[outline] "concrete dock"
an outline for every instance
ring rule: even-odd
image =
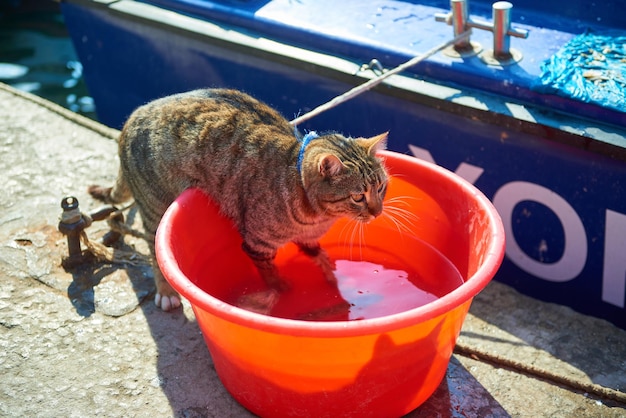
[[[95,263],[67,271],[60,264],[68,250],[66,239],[58,230],[61,198],[71,195],[79,200],[82,211],[88,214],[101,206],[86,195],[87,185],[113,183],[117,172],[116,131],[76,115],[49,102],[0,84],[0,278],[0,417],[253,417],[230,396],[220,382],[188,301],[184,301],[183,308],[168,314],[154,308],[151,269],[139,258],[132,264]],[[492,282],[474,301],[444,380],[431,398],[408,417],[626,417],[626,331],[597,318],[581,315],[566,307],[545,303],[525,296],[500,283]],[[119,250],[147,254],[147,247],[142,240],[127,236]],[[109,229],[105,222],[96,222],[86,230],[90,239],[97,242]]]

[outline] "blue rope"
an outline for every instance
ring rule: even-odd
[[[297,164],[297,169],[300,174],[301,172],[302,166],[305,150],[305,149],[310,142],[315,139],[319,137],[315,131],[310,131],[303,137],[301,141],[301,145],[298,157]]]

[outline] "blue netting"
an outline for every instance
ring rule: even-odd
[[[621,111],[626,113],[626,32],[622,32],[617,36],[598,34],[590,31],[575,37],[566,44],[552,57],[542,64],[540,77],[541,85],[536,87],[539,91],[557,94]]]

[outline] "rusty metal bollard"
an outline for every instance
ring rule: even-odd
[[[71,196],[62,199],[61,206],[63,210],[58,227],[60,232],[67,236],[69,255],[61,261],[64,268],[72,268],[84,262],[86,257],[81,248],[80,235],[82,231],[92,223],[92,219],[87,215],[82,214],[79,208],[79,202],[75,197]]]

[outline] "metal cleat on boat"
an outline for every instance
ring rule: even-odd
[[[527,39],[529,31],[517,28],[511,27],[511,10],[513,6],[510,2],[500,1],[493,3],[492,8],[493,23],[477,20],[469,19],[467,0],[451,0],[451,12],[443,14],[439,13],[434,16],[436,20],[453,26],[455,36],[471,28],[489,31],[493,33],[493,48],[480,53],[480,59],[488,65],[503,66],[514,64],[522,59],[522,53],[510,47],[510,36]],[[469,37],[443,52],[452,57],[465,57],[478,54],[482,49],[478,43],[470,41]]]
[[[455,37],[471,29],[472,22],[469,17],[467,0],[450,0],[451,11],[447,13],[439,13],[435,14],[436,21],[445,23],[449,25],[453,26],[453,34]],[[467,57],[476,55],[481,52],[482,46],[477,42],[471,41],[469,37],[461,40],[443,51],[444,54],[454,58]]]

